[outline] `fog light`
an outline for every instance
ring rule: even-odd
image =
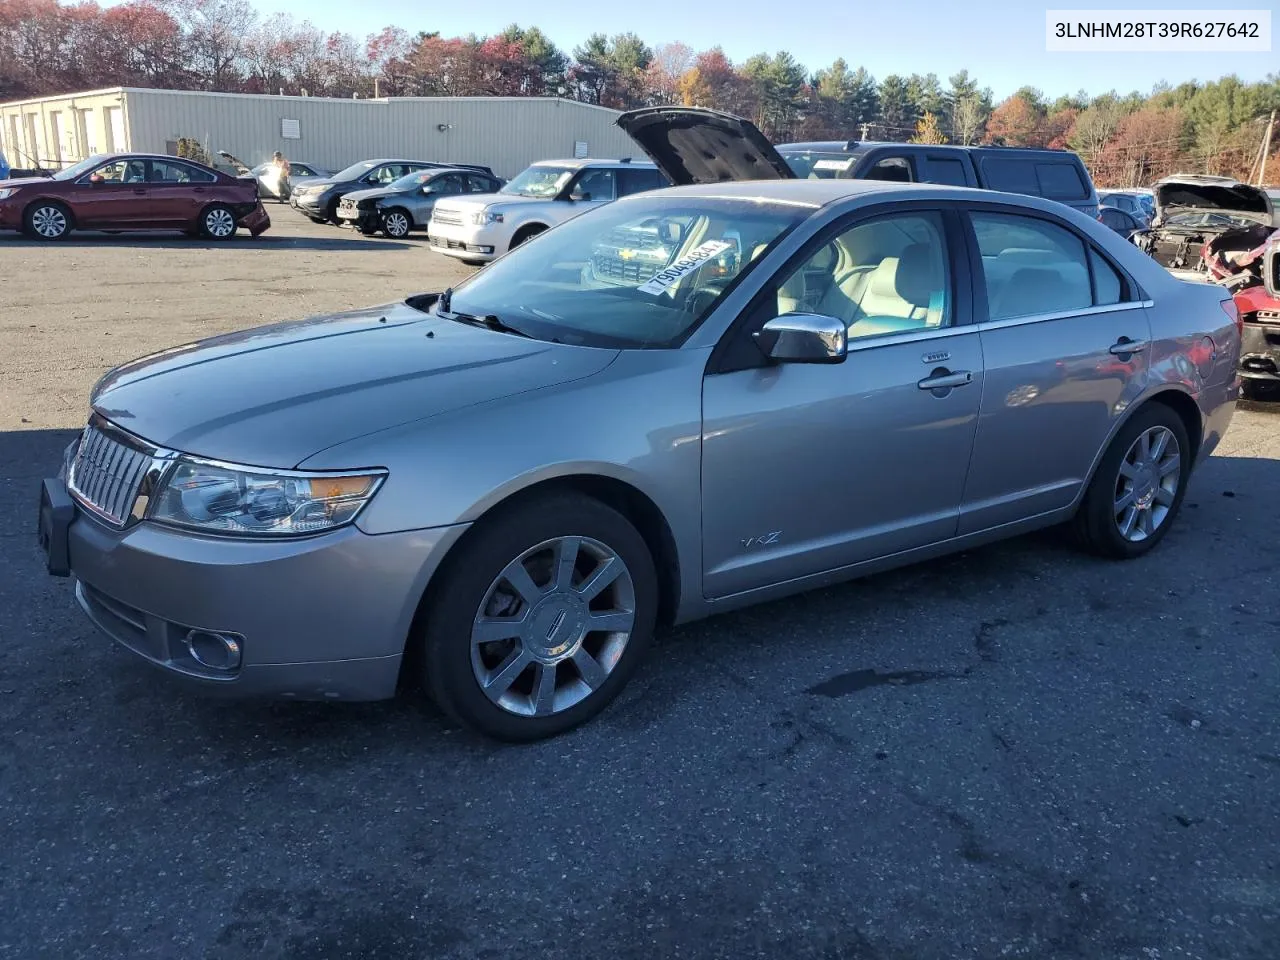
[[[240,665],[242,654],[240,640],[229,634],[193,629],[187,633],[186,642],[189,653],[196,662],[210,669],[226,671],[234,670]]]

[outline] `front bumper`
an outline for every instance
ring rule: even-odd
[[[20,198],[20,192],[19,195],[4,201],[0,201],[0,230],[18,230],[22,228],[22,209],[16,201]]]
[[[339,225],[353,227],[367,233],[375,232],[381,225],[381,217],[377,210],[369,210],[345,208],[340,206],[338,212]]]
[[[220,696],[314,699],[377,700],[393,696],[413,618],[429,577],[465,526],[371,536],[352,526],[311,538],[275,542],[196,536],[145,522],[123,531],[110,528],[75,505],[61,526],[79,605],[99,628],[131,651],[189,685]],[[187,640],[192,630],[236,638],[241,660],[234,668],[209,667],[193,655]],[[52,479],[56,509],[66,510],[65,487]],[[60,536],[55,522],[48,551],[52,570]]]
[[[1252,323],[1246,322],[1243,326],[1240,367],[1240,376],[1251,380],[1280,381],[1280,323]]]
[[[326,209],[322,202],[324,194],[307,194],[300,197],[295,191],[290,197],[290,203],[298,210],[313,219],[327,219]]]
[[[491,226],[485,226],[444,224],[432,218],[428,226],[428,242],[433,251],[464,260],[491,261],[506,251],[507,243]]]

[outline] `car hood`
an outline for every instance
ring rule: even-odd
[[[618,351],[549,343],[463,324],[398,304],[247,330],[161,351],[113,369],[95,386],[91,400],[95,411],[131,433],[160,446],[212,459],[267,467],[290,468],[330,446],[377,431],[481,403],[589,376],[609,365]]]
[[[1280,226],[1275,221],[1275,213],[1271,199],[1262,188],[1225,178],[1170,177],[1158,182],[1154,187],[1155,207],[1154,224],[1162,224],[1167,217],[1183,213],[1219,213],[1246,218],[1265,225]]]
[[[369,199],[377,199],[390,196],[402,195],[413,191],[400,190],[396,190],[385,188],[372,188],[349,192],[344,195],[344,200],[349,200],[355,203]]]
[[[0,189],[8,189],[39,184],[46,184],[53,178],[43,177],[23,177],[25,178],[6,179],[0,182]]]
[[[729,114],[702,108],[664,106],[644,108],[623,113],[615,123],[630,135],[675,186],[749,180],[795,179],[795,174],[763,133],[748,120]]]
[[[551,198],[528,197],[516,194],[488,193],[490,194],[470,194],[464,197],[443,197],[435,203],[435,209],[462,211],[466,212],[484,209],[495,206],[510,207],[531,204],[543,204],[554,202]]]

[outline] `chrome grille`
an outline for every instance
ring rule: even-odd
[[[463,224],[463,219],[460,213],[450,211],[442,210],[437,207],[433,209],[431,220],[437,223],[441,224],[458,226]]]
[[[115,525],[122,525],[129,516],[143,479],[152,461],[151,453],[122,443],[91,423],[84,432],[80,446],[71,464],[68,485],[71,491],[80,502]]]

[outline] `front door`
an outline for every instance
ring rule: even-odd
[[[961,246],[956,218],[933,209],[877,216],[823,235],[771,283],[729,345],[731,360],[705,377],[703,403],[703,543],[705,595],[717,598],[909,550],[954,537],[982,394],[983,366],[978,332],[968,323],[970,294],[966,276],[952,262],[953,247]],[[790,312],[816,313],[841,319],[848,327],[849,353],[843,364],[767,364],[750,341],[750,334],[771,317]]]
[[[147,161],[143,159],[118,159],[105,164],[78,181],[75,199],[75,215],[78,226],[89,228],[128,227],[146,223],[150,219]]]
[[[960,525],[962,535],[1069,507],[1086,480],[1093,461],[1119,418],[1142,393],[1148,372],[1149,322],[1135,286],[1078,233],[1055,219],[993,210],[969,214],[982,264],[975,306],[986,367],[981,416]]]

